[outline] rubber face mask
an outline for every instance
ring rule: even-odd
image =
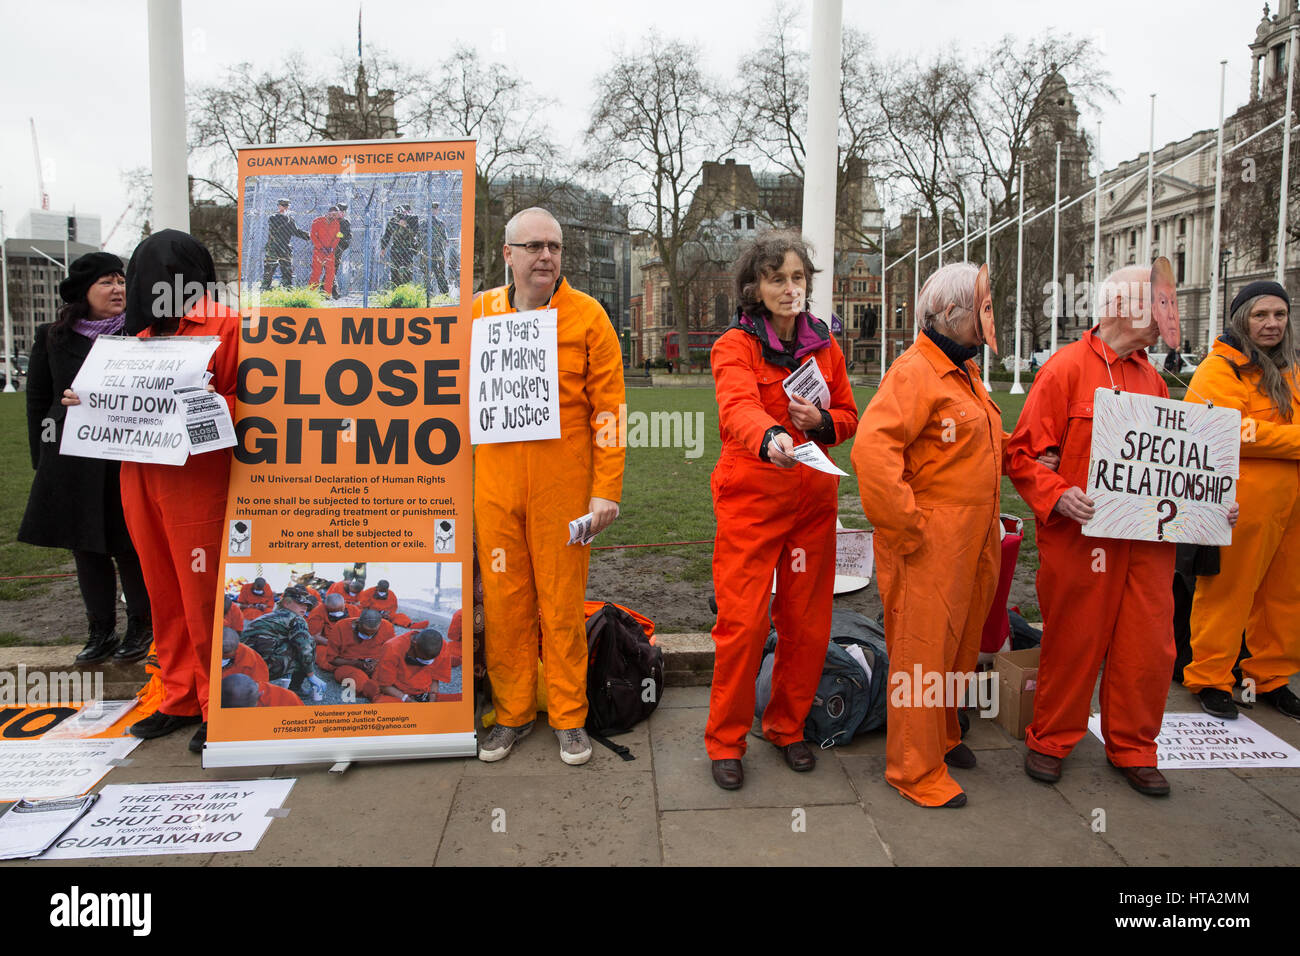
[[[1180,318],[1174,271],[1169,260],[1164,256],[1156,258],[1151,270],[1151,304],[1152,316],[1158,327],[1162,340],[1171,349],[1179,349],[1181,340]]]
[[[987,264],[981,266],[976,279],[974,296],[976,323],[976,333],[980,344],[987,345],[994,354],[998,355],[998,347],[996,337],[996,325],[993,308],[992,288]]]

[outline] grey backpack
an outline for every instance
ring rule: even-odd
[[[823,673],[805,725],[805,739],[825,748],[850,741],[856,735],[880,728],[885,725],[889,664],[883,630],[879,625],[857,612],[836,609],[833,614]],[[764,654],[756,684],[755,715],[761,717],[770,699],[777,633],[773,628],[764,646]],[[871,671],[870,678],[855,657],[845,648],[849,645],[859,645]]]

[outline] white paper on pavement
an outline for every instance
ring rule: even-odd
[[[81,797],[72,797],[49,800],[19,800],[0,819],[0,859],[11,859],[33,857],[43,852],[79,819],[97,799],[97,795],[91,794]]]
[[[594,517],[590,512],[569,522],[570,537],[567,545],[577,544],[584,545],[588,544],[596,538],[599,532],[592,533],[591,528]]]
[[[221,339],[213,336],[172,336],[147,339],[102,335],[97,338],[71,385],[81,403],[67,408],[60,450],[63,455],[174,465],[184,464],[191,451],[185,409],[175,390],[191,386],[203,387],[206,368]]]
[[[116,761],[126,758],[142,741],[138,738],[120,738],[85,740],[54,740],[0,741],[0,802],[79,795],[88,791],[108,773]]]
[[[810,441],[796,446],[787,454],[793,458],[803,464],[825,473],[847,477],[847,473],[838,468],[824,453],[815,442]]]
[[[1201,713],[1165,713],[1157,740],[1157,769],[1162,770],[1247,768],[1270,767],[1300,767],[1300,751],[1293,747],[1242,714],[1233,720],[1224,720]],[[1089,730],[1097,739],[1102,739],[1100,714],[1092,714],[1089,719]]]
[[[97,806],[57,841],[40,859],[50,860],[124,856],[249,851],[255,849],[273,819],[267,812],[282,806],[296,780],[292,779],[264,779],[218,782],[207,781],[104,786]]]
[[[224,398],[201,387],[188,387],[175,391],[184,408],[186,429],[188,434],[191,454],[199,454],[236,445],[235,432],[228,405]]]
[[[136,706],[139,701],[133,700],[124,701],[102,701],[86,703],[78,712],[43,735],[41,739],[45,740],[90,738],[107,730]]]
[[[837,531],[836,574],[840,576],[870,579],[874,570],[873,532],[865,530],[841,529]]]
[[[787,395],[792,398],[797,395],[824,410],[830,409],[830,394],[828,386],[821,372],[815,357],[811,357],[783,381],[783,387]]]
[[[471,444],[477,444],[554,439],[560,437],[557,326],[557,310],[546,309],[477,318],[473,321],[471,330],[470,413]]]

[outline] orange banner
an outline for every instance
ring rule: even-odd
[[[206,767],[331,759],[473,753],[472,641],[461,647],[458,637],[461,602],[472,586],[472,486],[467,401],[475,173],[473,143],[392,141],[244,149],[239,152],[241,334],[235,451],[230,480],[220,578],[228,601],[217,603]],[[382,744],[400,737],[428,743],[397,750]]]

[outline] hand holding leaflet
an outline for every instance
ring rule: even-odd
[[[795,460],[816,470],[835,475],[847,477],[847,473],[838,468],[824,453],[816,443],[811,441],[794,447],[790,453]]]
[[[570,538],[567,545],[586,545],[595,539],[598,533],[592,533],[591,528],[594,515],[590,512],[569,522]]]
[[[820,409],[830,409],[831,399],[829,388],[815,358],[811,357],[783,381],[783,387],[787,395],[793,399],[796,395],[812,403]]]

